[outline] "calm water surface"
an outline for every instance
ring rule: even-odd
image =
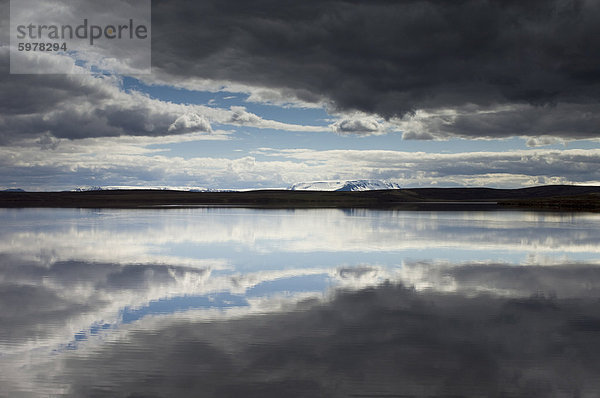
[[[199,208],[158,210],[0,209],[0,396],[5,397],[451,397],[599,397],[600,389],[600,215],[520,212],[409,212],[354,210],[267,210]]]

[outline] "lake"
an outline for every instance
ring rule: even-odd
[[[469,212],[426,212],[322,209],[300,210],[269,210],[225,208],[149,210],[0,209],[0,396],[7,397],[466,397],[600,397],[600,214],[509,211]]]

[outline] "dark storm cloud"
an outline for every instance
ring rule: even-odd
[[[528,114],[540,113],[537,106],[563,104],[578,113],[590,107],[597,109],[600,87],[600,3],[582,0],[484,1],[438,1],[434,0],[384,1],[294,1],[264,0],[250,3],[238,0],[211,0],[205,1],[177,0],[153,2],[153,66],[158,73],[176,80],[193,76],[296,91],[301,99],[311,101],[320,98],[340,110],[359,110],[388,117],[399,116],[421,109],[456,108],[471,104],[484,108],[505,104],[533,105]],[[565,136],[597,136],[596,119],[565,126],[544,126],[542,121],[514,121],[514,134],[557,134]],[[486,122],[475,127],[474,121],[459,121],[452,128],[462,135],[504,136],[513,134],[510,129],[493,126],[488,131]]]
[[[250,98],[269,100],[274,96],[285,102],[294,98],[307,102],[324,102],[334,111],[359,111],[388,118],[410,118],[421,109],[435,115],[440,110],[458,110],[457,116],[431,116],[416,126],[399,125],[405,138],[430,139],[457,136],[469,137],[552,136],[576,139],[598,137],[600,81],[600,3],[581,0],[484,1],[474,0],[341,1],[333,0],[283,1],[263,0],[250,3],[239,0],[178,0],[152,2],[153,79],[185,86],[187,79],[204,79],[252,86]],[[182,133],[173,123],[190,110],[119,93],[103,84],[71,76],[9,76],[7,47],[0,56],[0,144],[17,138],[48,133],[65,138],[129,135],[161,135]],[[370,134],[386,132],[372,124],[341,121],[336,131],[346,134]],[[0,25],[8,26],[8,0],[0,1],[0,6],[5,12]],[[194,125],[210,133],[210,124],[206,120]]]
[[[435,114],[413,118],[406,118],[398,124],[402,127],[403,122],[418,120],[421,125],[417,128],[405,127],[403,139],[426,139],[447,138],[455,136],[467,138],[483,137],[488,138],[504,138],[514,136],[522,136],[539,137],[546,136],[562,137],[570,139],[582,139],[598,137],[600,122],[600,104],[596,103],[581,104],[567,103],[547,104],[542,106],[524,105],[512,106],[508,109],[496,108],[484,109],[480,108],[474,109],[458,109],[455,115]],[[557,143],[546,138],[547,144]],[[544,138],[537,140],[544,146]],[[535,139],[529,143],[536,143]]]
[[[600,370],[600,315],[596,298],[565,299],[538,294],[528,297],[503,298],[490,295],[443,294],[430,291],[419,292],[400,286],[386,285],[356,292],[339,293],[329,304],[301,303],[296,310],[287,313],[255,316],[224,321],[163,323],[157,328],[134,330],[124,339],[93,350],[93,356],[75,352],[65,360],[65,382],[71,383],[71,396],[230,397],[240,396],[259,397],[302,397],[395,396],[410,397],[437,396],[509,396],[514,397],[593,396],[600,391],[597,375]]]

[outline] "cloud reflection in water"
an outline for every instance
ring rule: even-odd
[[[600,390],[594,377],[600,366],[594,347],[600,347],[600,272],[599,261],[600,217],[592,214],[418,212],[347,211],[333,210],[269,211],[234,209],[206,209],[154,211],[31,210],[0,210],[0,369],[0,395],[41,396],[51,394],[75,396],[234,396],[365,396],[386,394],[412,396],[595,396]]]

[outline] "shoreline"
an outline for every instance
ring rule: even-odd
[[[470,188],[425,188],[367,191],[311,191],[265,190],[234,192],[197,192],[158,190],[118,190],[71,192],[0,192],[0,208],[100,208],[133,209],[137,208],[158,209],[204,207],[236,207],[285,209],[304,208],[360,208],[402,210],[489,210],[516,209],[552,211],[600,211],[600,186],[541,186],[532,188],[510,189]]]

